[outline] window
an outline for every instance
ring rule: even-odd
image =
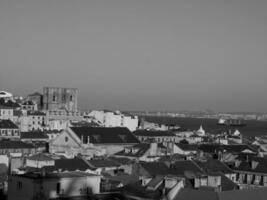
[[[73,96],[71,94],[70,96],[70,101],[74,100],[73,99]]]
[[[60,182],[59,184],[58,182],[56,185],[56,193],[59,194],[60,194],[61,186]]]
[[[65,137],[65,142],[68,142],[68,137]]]
[[[19,181],[17,183],[17,190],[23,189],[22,188],[22,183],[23,182]]]
[[[56,101],[56,95],[53,95],[53,101]]]

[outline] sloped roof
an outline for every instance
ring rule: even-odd
[[[166,175],[170,174],[170,170],[166,164],[162,162],[139,162],[140,166],[144,168],[151,176],[162,175]]]
[[[221,179],[221,189],[222,191],[226,191],[238,189],[238,185],[224,175],[225,174],[220,173]]]
[[[199,161],[195,161],[198,165],[199,166],[206,172],[221,172],[225,174],[229,173],[233,173],[233,172],[227,165],[220,161],[216,159],[208,159],[208,160],[203,162]]]
[[[117,181],[123,184],[124,185],[129,184],[134,182],[134,183],[138,181],[139,179],[139,177],[137,176],[132,175],[128,175],[124,174],[125,175],[109,176],[103,177],[108,180]]]
[[[97,144],[134,144],[139,143],[139,140],[130,132],[128,128],[120,127],[73,127],[69,128],[81,139],[83,137],[86,141],[89,135],[90,139],[90,143]]]
[[[25,143],[20,141],[4,140],[0,140],[0,149],[23,149],[21,148],[26,149],[31,149],[36,148],[31,144]]]
[[[164,177],[165,176],[161,176],[159,175],[151,179],[151,181],[149,181],[149,183],[145,186],[149,187],[154,188],[160,184],[162,181],[163,183]]]
[[[214,153],[220,151],[225,151],[235,153],[239,153],[247,149],[253,151],[251,152],[256,152],[256,149],[251,146],[249,146],[245,144],[235,144],[229,145],[211,144],[200,144],[198,148],[203,151],[209,153]]]
[[[185,175],[188,173],[186,172],[193,173],[195,175],[200,175],[204,173],[204,172],[194,161],[190,160],[186,160],[184,161],[177,161],[171,165],[170,170],[171,170],[171,174],[180,175]]]
[[[13,109],[13,107],[8,106],[4,105],[0,105],[0,109]]]
[[[266,200],[267,194],[267,188],[262,187],[262,188],[245,189],[241,190],[234,190],[221,192],[217,193],[218,197],[219,200],[255,200],[253,199],[260,200]]]
[[[198,146],[197,145],[189,144],[176,143],[175,145],[179,147],[181,149],[185,151],[197,151],[198,150]]]
[[[174,198],[173,200],[219,200],[216,192],[204,190],[199,190],[184,188],[183,187]]]
[[[88,160],[89,163],[96,168],[109,167],[117,167],[121,165],[117,162],[116,161],[105,158],[100,158],[102,159],[96,158],[94,159]]]
[[[47,136],[44,132],[38,131],[33,131],[29,132],[21,132],[21,139],[48,139],[48,134]]]
[[[142,186],[140,181],[136,181],[138,182],[128,184],[121,189],[123,193],[128,195],[142,197],[146,199],[160,199],[161,195],[161,192],[157,190],[156,191],[148,190],[143,186]]]
[[[27,157],[28,160],[43,161],[53,161],[53,160],[50,156],[40,153],[33,155],[29,157]]]
[[[119,156],[136,157],[140,157],[144,156],[146,152],[150,149],[150,143],[139,143],[141,144],[137,144],[129,148],[129,151],[123,150],[119,152],[118,151],[115,155]],[[166,147],[164,147],[162,143],[158,143],[160,144],[157,144],[157,148],[162,148],[166,149]]]
[[[4,98],[0,98],[0,105],[9,107],[16,108],[17,108],[21,106],[17,103],[10,100],[6,101]]]
[[[96,169],[92,166],[86,163],[87,162],[80,158],[74,158],[72,159],[56,159],[55,161],[55,165],[51,167],[50,166],[46,167],[43,167],[48,171],[77,171],[77,170],[81,171],[85,171],[89,169],[94,170]]]
[[[164,137],[175,136],[175,134],[169,131],[163,131],[147,130],[136,130],[138,131],[134,131],[133,134],[137,136],[141,136],[154,137]]]
[[[0,129],[18,129],[17,125],[12,122],[11,120],[7,119],[0,119]]]
[[[266,158],[262,157],[252,156],[247,156],[247,158],[243,158],[239,156],[239,157],[235,159],[242,161],[241,162],[239,165],[240,166],[233,166],[232,168],[233,170],[242,171],[258,173],[263,173],[267,174],[267,162]],[[257,164],[255,168],[252,168],[252,161],[256,162]]]
[[[261,188],[246,189],[240,190],[232,190],[220,192],[217,192],[205,190],[199,190],[183,188],[178,193],[173,200],[224,200],[255,200],[253,199],[261,200],[265,200],[267,195],[267,188],[263,187]]]
[[[114,161],[122,165],[124,165],[131,164],[133,161],[131,159],[123,157],[109,157],[109,159]]]
[[[141,143],[136,145],[130,148],[135,150],[137,151],[131,151],[131,150],[128,152],[124,150],[121,151],[116,153],[115,155],[120,156],[136,157],[140,157],[144,155],[149,149],[150,148],[150,144],[145,143]]]

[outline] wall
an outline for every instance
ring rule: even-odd
[[[69,111],[77,111],[78,101],[78,90],[75,88],[67,88],[49,87],[45,87],[43,88],[43,92],[44,98],[43,96],[44,108],[46,110],[58,110],[62,109],[63,110],[65,109]]]

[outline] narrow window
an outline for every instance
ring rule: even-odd
[[[61,189],[61,187],[60,183],[57,183],[56,188],[56,193],[59,194]]]

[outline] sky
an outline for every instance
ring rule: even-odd
[[[37,91],[42,92],[43,86],[75,87],[79,89],[79,107],[85,109],[154,110],[193,110],[212,109],[216,111],[250,111],[267,112],[267,0],[129,0],[0,0],[0,90],[6,90],[15,94],[24,96]]]

